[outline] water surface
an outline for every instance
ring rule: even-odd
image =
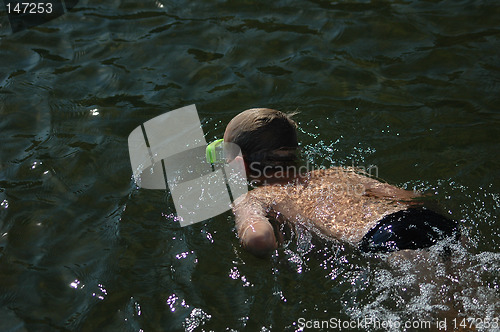
[[[500,8],[495,1],[222,1],[82,1],[69,13],[46,24],[12,35],[5,12],[0,13],[0,330],[38,331],[43,330],[125,331],[234,330],[262,331],[301,330],[301,322],[332,319],[346,321],[369,318],[395,322],[437,321],[469,318],[494,320],[500,316],[499,152],[500,57]],[[422,257],[392,259],[383,255],[368,256],[344,244],[312,242],[310,233],[302,231],[268,260],[257,259],[242,250],[234,232],[234,220],[230,212],[203,223],[180,228],[169,192],[138,189],[133,182],[126,138],[136,126],[162,113],[196,103],[208,141],[221,137],[230,118],[251,106],[301,112],[296,116],[304,157],[317,167],[337,165],[378,166],[378,176],[392,184],[432,194],[438,208],[459,220],[468,244],[455,247],[449,260],[442,260],[436,248]]]

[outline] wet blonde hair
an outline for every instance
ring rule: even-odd
[[[298,145],[296,129],[298,127],[292,117],[295,114],[287,114],[277,110],[265,108],[252,108],[244,111],[233,118],[229,123],[226,128],[223,141],[237,144],[241,149],[242,154],[245,161],[248,165],[252,164],[255,168],[261,169],[267,166],[285,166],[295,163]]]

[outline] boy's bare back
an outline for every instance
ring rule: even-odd
[[[261,186],[251,191],[243,197],[236,200],[234,208],[236,219],[236,225],[240,236],[251,223],[251,215],[267,218],[271,222],[284,219],[293,224],[297,223],[308,224],[321,231],[325,236],[338,239],[356,245],[368,231],[372,228],[385,216],[405,209],[414,203],[409,200],[419,195],[412,192],[401,189],[360,174],[351,169],[336,167],[325,170],[316,170],[299,177],[287,184]]]

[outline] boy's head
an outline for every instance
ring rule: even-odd
[[[296,160],[296,154],[298,146],[296,130],[297,124],[290,118],[292,116],[276,110],[264,108],[255,108],[244,111],[233,118],[229,123],[226,128],[224,136],[224,142],[229,142],[237,144],[241,149],[242,154],[246,164],[250,169],[262,169],[266,167],[285,166],[293,164]]]

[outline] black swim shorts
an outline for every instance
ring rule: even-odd
[[[421,249],[429,247],[441,240],[452,237],[456,240],[460,238],[460,233],[458,223],[430,210],[423,208],[409,208],[386,216],[380,220],[378,224],[367,233],[363,238],[360,245],[360,249],[365,252],[391,252],[406,249]]]

